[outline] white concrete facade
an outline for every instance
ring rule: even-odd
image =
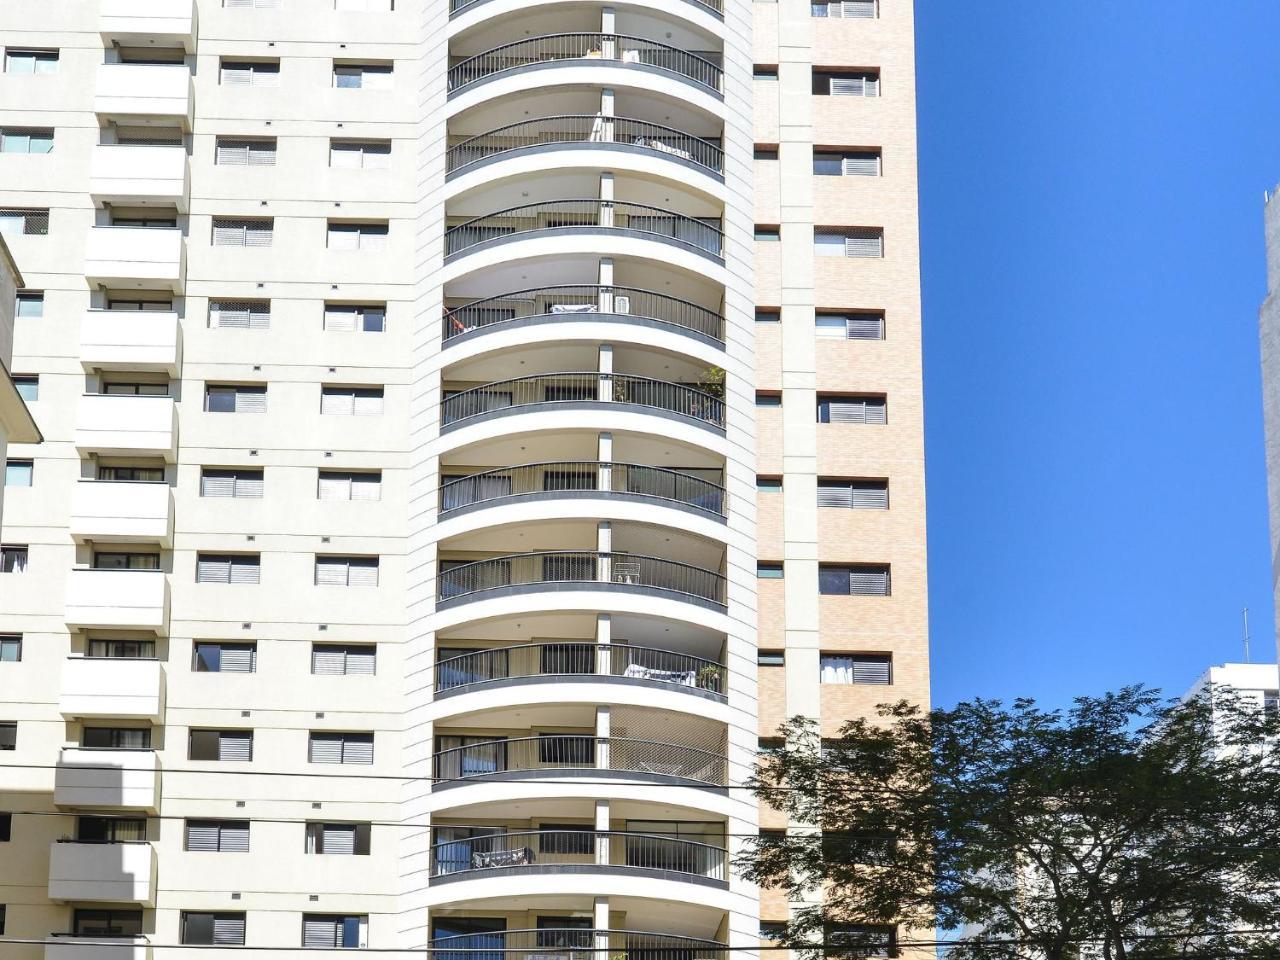
[[[12,0],[0,9],[0,122],[16,147],[0,153],[0,216],[23,273],[0,298],[18,304],[13,361],[44,432],[28,488],[9,489],[4,544],[22,553],[0,584],[0,720],[0,917],[14,959],[195,960],[208,946],[243,946],[262,958],[307,949],[555,960],[681,956],[721,960],[756,947],[767,902],[729,863],[769,815],[743,787],[760,743],[784,712],[815,713],[828,725],[870,705],[818,682],[823,650],[890,652],[901,697],[927,690],[910,4],[835,23],[838,43],[812,35],[810,4],[788,0],[99,0],[71,5]],[[817,475],[891,478],[893,511],[819,523]],[[879,113],[812,95],[812,72],[881,64],[897,85]],[[818,599],[820,563],[894,563],[894,597]],[[845,423],[811,426],[820,395],[892,393],[893,425],[859,434]],[[813,184],[813,148],[885,146],[881,183]],[[817,307],[885,311],[890,335],[878,344],[814,340]],[[832,263],[814,254],[814,210],[830,228],[881,229],[881,260]],[[782,686],[759,664],[763,631],[789,656]],[[780,101],[769,106],[752,65],[781,64]],[[783,477],[787,511],[761,498],[761,476]],[[757,224],[782,226],[781,258],[752,237]],[[760,560],[786,562],[785,595],[761,578]],[[756,397],[783,393],[786,431]],[[780,310],[780,334],[756,321],[760,308]]]

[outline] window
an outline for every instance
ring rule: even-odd
[[[16,317],[42,317],[44,313],[44,291],[22,291],[17,293],[16,302]]]
[[[819,508],[865,509],[883,510],[889,508],[887,480],[848,480],[825,478],[819,478],[818,483],[817,504]]]
[[[384,388],[380,387],[352,387],[323,385],[321,392],[321,415],[379,415],[383,413]]]
[[[97,479],[106,482],[135,482],[158,483],[165,482],[165,471],[163,467],[122,466],[106,465],[100,464],[98,468]]]
[[[760,921],[758,939],[769,941],[780,941],[785,933],[787,923],[778,921]]]
[[[235,61],[223,59],[220,64],[220,84],[225,85],[269,87],[279,86],[280,64],[278,60],[266,61]]]
[[[146,382],[129,382],[117,381],[115,382],[104,382],[101,386],[100,392],[105,395],[130,396],[168,396],[168,385],[164,383]]]
[[[755,405],[758,407],[782,407],[782,396],[780,392],[766,391],[757,391],[755,395]]]
[[[880,76],[878,71],[860,71],[836,73],[813,71],[812,92],[817,95],[868,97],[880,97]]]
[[[260,414],[266,412],[267,390],[266,385],[228,385],[206,384],[205,410],[209,412],[227,412]]]
[[[201,476],[201,489],[200,493],[201,497],[262,498],[264,490],[264,473],[262,469],[228,468],[203,468]]]
[[[769,147],[762,147],[758,146],[754,148],[753,157],[754,160],[775,161],[779,160],[779,152],[777,146]]]
[[[762,579],[783,579],[783,564],[771,562],[759,562],[757,565],[757,576]]]
[[[821,338],[875,340],[883,340],[886,333],[883,314],[865,313],[850,314],[818,312],[815,316],[816,335]]]
[[[379,561],[378,557],[357,557],[323,556],[316,555],[314,581],[316,585],[333,585],[369,587],[378,585]]]
[[[863,565],[837,566],[822,565],[819,569],[819,592],[824,595],[890,596],[890,569],[888,565]]]
[[[47,235],[49,231],[49,209],[29,208],[0,208],[0,235],[10,236],[25,235]]]
[[[238,730],[226,731],[199,729],[190,729],[189,734],[189,759],[205,761],[252,761],[253,730]]]
[[[392,87],[393,65],[388,63],[367,64],[340,63],[335,61],[333,65],[333,87],[338,88],[353,88],[386,90]]]
[[[886,400],[883,396],[851,397],[819,397],[817,415],[819,423],[848,423],[885,424],[887,420],[887,409]]]
[[[781,318],[780,309],[774,308],[757,308],[755,311],[755,322],[760,323],[781,323]]]
[[[258,330],[268,329],[270,325],[270,300],[250,300],[210,299],[209,304],[209,327],[222,329],[226,328]]]
[[[20,397],[27,402],[37,401],[39,397],[39,375],[16,375],[12,377],[12,381]]]
[[[330,166],[336,168],[386,169],[390,167],[390,157],[392,146],[390,140],[354,140],[330,139]]]
[[[281,7],[281,0],[223,0],[223,6],[226,8],[244,8],[273,9]]]
[[[227,555],[210,554],[197,554],[196,582],[209,583],[256,584],[260,582],[260,554]]]
[[[354,305],[325,303],[322,328],[326,331],[345,332],[384,332],[386,304],[366,305]]]
[[[879,228],[817,227],[814,233],[815,252],[819,257],[882,258],[884,253],[883,231]]]
[[[9,49],[5,51],[4,68],[6,73],[24,75],[48,75],[56,72],[59,56],[58,50],[38,49]]]
[[[267,247],[272,246],[274,218],[249,218],[215,217],[212,220],[212,245],[219,246]]]
[[[77,818],[75,837],[78,841],[96,843],[117,843],[140,842],[147,840],[147,822],[146,818],[99,816],[81,816]]]
[[[250,852],[250,822],[245,820],[186,820],[185,825],[185,838],[184,849],[193,852]]]
[[[780,227],[771,225],[756,225],[754,229],[754,237],[755,241],[774,242],[780,241]]]
[[[226,165],[273,166],[276,164],[277,142],[276,138],[245,138],[217,137],[215,144],[215,165]]]
[[[753,79],[758,80],[778,80],[778,70],[776,66],[755,66],[753,70]]]
[[[256,642],[208,642],[196,641],[193,646],[192,670],[196,672],[251,673],[256,672]]]
[[[6,127],[0,129],[0,153],[45,154],[52,152],[55,132],[52,128],[28,128]]]
[[[302,946],[308,948],[328,949],[339,948],[358,948],[367,946],[367,917],[359,915],[323,915],[307,914],[303,916],[302,935]]]
[[[33,460],[7,460],[5,467],[4,487],[31,487],[33,480]]]
[[[152,730],[148,727],[85,727],[82,731],[81,746],[88,749],[119,750],[150,750],[152,746]]]
[[[824,684],[875,684],[884,685],[891,684],[891,655],[855,654],[824,654],[820,657],[820,682]]]
[[[389,228],[387,223],[350,223],[329,221],[328,225],[327,248],[335,250],[382,250],[386,248]]]
[[[785,665],[785,652],[780,650],[775,651],[763,650],[758,650],[757,655],[757,666],[780,667]]]
[[[849,19],[873,19],[878,17],[878,0],[829,0],[812,0],[811,5],[811,16],[816,17],[842,18]]]
[[[129,659],[156,659],[155,640],[89,639],[85,655],[90,658]]]
[[[305,853],[310,854],[339,855],[370,855],[370,824],[364,823],[338,824],[326,823],[307,823],[305,834]]]
[[[0,813],[0,842],[11,842],[12,813]]]
[[[185,945],[245,945],[246,914],[242,912],[235,913],[225,912],[216,913],[183,911],[181,915],[181,943]]]
[[[16,722],[4,722],[0,724],[0,751],[12,751],[16,750],[16,744],[17,726]]]
[[[783,488],[783,478],[776,476],[757,476],[757,490],[760,492],[781,492]]]
[[[824,956],[845,959],[850,958],[879,957],[892,957],[897,955],[895,930],[891,927],[847,924],[828,924],[824,932],[825,949]]]
[[[881,155],[879,151],[829,152],[815,151],[813,155],[813,173],[818,176],[881,176]]]
[[[347,764],[373,764],[373,733],[327,733],[311,732],[309,742],[308,761],[312,763]]]
[[[376,501],[380,499],[382,472],[329,471],[321,470],[318,474],[317,498],[321,500],[345,500]]]
[[[22,642],[22,634],[2,634],[0,638],[0,662],[21,662]]]
[[[173,299],[124,300],[115,298],[108,300],[107,309],[111,311],[150,311],[173,312]]]
[[[112,938],[142,936],[142,909],[88,909],[76,908],[73,913],[73,935],[80,937],[89,937]]]
[[[373,675],[376,671],[376,645],[368,644],[328,644],[314,643],[312,647],[311,672],[316,675]]]
[[[136,551],[95,551],[92,558],[92,568],[100,570],[160,570],[160,558],[158,553]]]
[[[23,573],[27,567],[28,559],[28,549],[26,545],[0,545],[0,573]]]

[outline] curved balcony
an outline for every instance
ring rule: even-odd
[[[435,667],[435,699],[467,693],[479,688],[545,681],[555,682],[594,681],[635,683],[679,688],[695,695],[724,701],[727,688],[727,671],[724,665],[702,658],[667,650],[624,644],[617,645],[586,642],[560,642],[556,643],[532,643],[476,650],[438,662]]]
[[[718,573],[676,561],[632,554],[576,550],[572,551],[544,551],[502,556],[467,563],[439,572],[437,610],[497,592],[505,594],[520,594],[550,589],[560,591],[577,588],[616,590],[663,596],[674,595],[681,599],[720,609],[726,606],[726,579]]]
[[[530,408],[547,408],[565,404],[613,403],[662,411],[705,424],[722,431],[725,424],[725,406],[723,400],[687,385],[626,374],[606,374],[588,371],[539,374],[488,383],[444,398],[441,404],[441,431],[446,432],[471,419]]]
[[[530,323],[564,321],[583,318],[632,322],[647,322],[673,327],[719,346],[724,344],[725,320],[718,312],[672,296],[626,286],[579,284],[524,289],[478,300],[444,311],[442,339],[446,344],[459,338],[495,328]]]
[[[554,34],[528,38],[508,43],[465,59],[451,67],[447,74],[447,90],[450,97],[469,86],[511,71],[540,68],[569,61],[595,65],[606,63],[672,74],[721,96],[723,71],[720,66],[696,54],[652,40],[612,33],[582,32]]]
[[[501,780],[551,778],[569,776],[621,776],[658,783],[684,782],[692,785],[726,787],[728,760],[724,755],[687,745],[619,737],[598,737],[587,734],[554,734],[533,737],[490,740],[444,750],[433,755],[433,790],[453,788],[474,780]]]
[[[553,116],[516,122],[464,140],[446,150],[446,180],[470,165],[518,151],[530,152],[547,150],[568,144],[587,145],[593,149],[628,149],[648,152],[702,170],[723,181],[723,151],[717,144],[659,124],[637,119],[580,114]]]
[[[434,938],[430,942],[431,955],[438,960],[468,960],[472,958],[505,957],[509,960],[536,960],[549,954],[562,958],[569,951],[592,951],[601,941],[608,944],[607,957],[611,960],[654,960],[657,956],[681,960],[728,960],[727,944],[717,941],[643,931],[623,930],[541,927],[536,929],[518,929]]]
[[[514,499],[594,498],[619,496],[657,500],[715,515],[719,518],[725,518],[725,491],[723,487],[695,475],[665,468],[627,463],[595,461],[548,461],[495,469],[448,481],[440,486],[440,516]]]
[[[447,827],[437,827],[434,832],[431,867],[432,884],[457,879],[560,871],[565,865],[574,865],[578,872],[614,873],[620,871],[637,871],[649,876],[720,886],[727,883],[726,849],[702,842],[632,832],[579,830],[534,830],[445,839],[451,830]]]
[[[444,235],[446,262],[466,252],[516,239],[570,233],[627,235],[679,246],[719,262],[724,260],[724,235],[718,218],[699,219],[645,204],[595,198],[578,198],[546,201],[514,207],[464,221],[447,228]]]

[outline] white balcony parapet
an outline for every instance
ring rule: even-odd
[[[152,948],[145,937],[122,937],[118,938],[80,937],[54,934],[54,941],[46,944],[44,954],[45,960],[86,960],[91,957],[95,960],[152,960]]]
[[[185,148],[181,146],[157,144],[99,144],[92,148],[90,170],[90,193],[99,204],[106,202],[124,205],[171,204],[185,212],[189,193],[189,166]]]
[[[179,293],[185,280],[185,244],[181,231],[176,228],[161,228],[105,225],[90,227],[85,254],[85,278],[91,284],[104,284],[108,286],[163,287]]]
[[[59,704],[59,710],[66,717],[89,718],[121,718],[158,720],[164,715],[165,677],[160,661],[152,659],[114,659],[94,657],[70,657],[64,663]]]
[[[124,843],[87,843],[71,841],[54,841],[50,850],[48,895],[51,900],[114,902],[153,905],[155,893],[156,858],[154,847],[148,842]]]
[[[94,106],[95,112],[117,119],[165,120],[190,127],[193,115],[193,79],[190,69],[184,64],[102,63],[98,68]]]
[[[77,411],[75,445],[81,451],[113,456],[162,456],[171,463],[176,457],[178,429],[176,408],[173,398],[165,396],[144,396],[88,394],[82,396]]]
[[[79,541],[112,542],[154,542],[166,546],[171,545],[173,528],[173,500],[171,488],[164,482],[145,482],[82,480],[74,488],[70,526],[71,537]]]
[[[195,0],[101,0],[99,30],[105,40],[124,44],[181,43],[188,52],[192,52],[197,31],[197,11]]]
[[[180,372],[182,349],[180,323],[176,313],[165,311],[129,311],[89,310],[82,316],[80,359],[86,370],[93,369],[164,372],[175,378]]]
[[[67,747],[62,750],[55,772],[54,801],[57,806],[154,810],[158,808],[160,781],[157,753],[150,750],[101,750]]]
[[[156,570],[122,570],[76,569],[69,572],[65,609],[65,619],[68,625],[80,628],[153,630],[158,633],[167,632],[170,600],[167,578],[164,572]]]

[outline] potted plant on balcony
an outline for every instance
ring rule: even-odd
[[[698,688],[713,692],[720,692],[720,671],[718,667],[712,664],[707,664],[698,670],[696,676],[696,684]]]

